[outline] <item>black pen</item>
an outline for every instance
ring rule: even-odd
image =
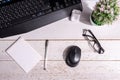
[[[46,40],[45,43],[45,48],[44,61],[44,70],[46,70],[46,66],[47,62],[46,64],[47,58],[47,50],[48,44],[48,40]]]

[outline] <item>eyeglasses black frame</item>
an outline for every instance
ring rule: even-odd
[[[83,29],[83,34],[82,35],[90,44],[94,50],[95,51],[99,53],[99,54],[103,54],[105,51],[98,40],[92,32],[91,30],[87,29]],[[98,50],[94,47],[95,43],[98,47]],[[91,42],[94,42],[94,45],[91,44]],[[89,36],[87,33],[88,31],[90,34]],[[88,39],[91,38],[92,38],[92,40]]]

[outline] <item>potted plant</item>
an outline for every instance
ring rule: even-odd
[[[118,1],[116,0],[99,0],[99,2],[97,2],[93,11],[90,17],[90,20],[92,24],[100,26],[106,24],[112,24],[113,21],[117,19],[120,13],[120,8],[118,4]]]

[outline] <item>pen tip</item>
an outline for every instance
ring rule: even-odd
[[[43,69],[46,70],[46,68]]]

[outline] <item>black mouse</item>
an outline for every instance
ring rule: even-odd
[[[65,60],[67,65],[71,67],[73,67],[77,66],[80,60],[81,56],[81,49],[77,46],[72,46],[68,48],[66,52],[66,59]]]

